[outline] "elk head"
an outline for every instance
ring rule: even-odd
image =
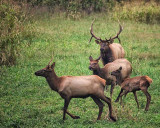
[[[119,23],[120,29],[116,36],[115,36],[111,38],[110,36],[110,39],[105,38],[107,39],[103,40],[99,37],[96,36],[93,32],[93,27],[94,19],[91,25],[90,34],[91,32],[91,39],[90,37],[89,44],[94,36],[95,40],[96,38],[95,42],[100,45],[100,50],[102,53],[108,50],[109,49],[109,45],[113,43],[115,41],[113,40],[117,38],[119,41],[120,44],[121,42],[119,37],[118,37],[122,31],[123,29],[123,28]]]
[[[122,68],[121,66],[120,68],[112,72],[111,71],[111,75],[116,76],[116,77],[120,75]]]
[[[101,57],[101,56],[97,58],[99,59],[93,60],[92,56],[91,55],[89,58],[90,62],[89,69],[91,70],[95,70],[99,68],[99,64],[98,63]]]
[[[116,70],[111,72],[111,76],[112,75],[116,77],[116,84],[119,84],[119,86],[122,82],[122,78],[121,73],[122,67],[120,67],[120,68]]]
[[[55,62],[51,63],[53,64],[51,66],[50,64],[52,60],[53,59],[51,59],[47,66],[44,68],[36,72],[35,73],[36,76],[48,77],[51,72],[52,74],[52,70],[53,71],[55,66]]]

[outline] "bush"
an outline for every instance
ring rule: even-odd
[[[130,20],[139,22],[150,23],[159,23],[160,17],[160,9],[158,4],[154,2],[151,2],[153,1],[147,3],[143,2],[130,2],[121,4],[121,7],[120,4],[117,4],[113,12],[113,18],[117,20],[118,19],[126,20]]]
[[[1,2],[0,7],[0,65],[12,65],[16,63],[16,59],[19,54],[19,47],[20,43],[24,37],[29,36],[30,36],[29,33],[30,33],[29,30],[25,30],[23,26],[24,26],[24,22],[26,18],[25,14],[22,10],[22,8],[21,6],[5,2]]]

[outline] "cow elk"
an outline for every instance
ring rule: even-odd
[[[63,119],[64,121],[66,113],[74,119],[77,119],[81,117],[73,115],[67,111],[67,109],[71,99],[74,98],[84,98],[91,97],[96,104],[97,104],[99,108],[99,112],[97,120],[98,120],[102,117],[101,116],[103,109],[104,104],[103,104],[101,100],[102,100],[108,104],[109,108],[109,117],[114,121],[116,121],[115,117],[112,114],[112,108],[111,99],[105,96],[104,93],[105,84],[105,80],[96,75],[84,76],[64,76],[58,77],[55,72],[54,70],[55,64],[55,62],[51,65],[50,66],[51,60],[48,65],[44,68],[36,72],[35,73],[36,76],[40,76],[45,77],[51,89],[59,93],[59,94],[64,100]]]
[[[110,74],[111,72],[116,70],[117,69],[121,66],[123,67],[122,74],[122,79],[126,79],[126,78],[130,77],[131,71],[132,73],[132,68],[131,64],[128,60],[123,58],[121,59],[117,59],[114,61],[105,65],[103,68],[100,68],[99,64],[98,63],[100,59],[100,56],[98,59],[94,60],[92,57],[92,56],[89,57],[90,63],[89,69],[92,70],[94,75],[97,75],[106,80],[106,85],[111,85],[110,94],[111,98],[112,96],[112,95],[114,87],[117,83],[116,84],[116,80],[115,76],[113,76]]]
[[[91,37],[89,41],[90,43],[93,37],[96,39],[95,42],[100,45],[100,54],[103,64],[104,65],[110,62],[112,62],[117,59],[122,58],[124,58],[125,54],[123,47],[120,44],[116,43],[112,43],[115,41],[113,40],[117,38],[119,41],[120,43],[120,39],[119,36],[123,29],[121,25],[119,25],[120,27],[120,29],[116,36],[112,37],[112,38],[103,40],[99,37],[96,36],[93,32],[93,26],[94,20],[91,25],[90,34],[91,32]]]
[[[151,97],[147,90],[148,90],[148,88],[152,82],[152,79],[147,76],[137,76],[132,78],[128,78],[123,80],[122,77],[122,75],[123,67],[120,67],[120,68],[112,72],[111,75],[115,76],[117,80],[117,83],[121,85],[121,90],[116,100],[116,102],[118,102],[120,97],[121,99],[121,103],[122,101],[122,96],[125,95],[126,97],[127,93],[132,92],[133,92],[137,105],[138,109],[139,107],[139,105],[136,93],[136,91],[142,90],[142,92],[146,95],[147,101],[146,107],[145,110],[148,111],[150,102],[151,101]]]

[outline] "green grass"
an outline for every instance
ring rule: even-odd
[[[124,100],[124,108],[118,103],[113,102],[114,114],[117,118],[117,122],[111,122],[105,117],[108,111],[108,107],[105,103],[105,105],[101,121],[96,121],[98,114],[98,108],[91,98],[83,99],[72,99],[68,109],[72,113],[81,117],[80,119],[74,120],[68,116],[65,122],[62,119],[62,109],[64,102],[62,98],[55,92],[50,89],[44,78],[35,76],[34,72],[45,67],[53,56],[56,65],[55,70],[58,76],[67,75],[90,75],[93,73],[88,69],[89,63],[88,57],[91,55],[96,59],[99,55],[99,46],[93,41],[89,44],[88,42],[90,38],[90,26],[93,19],[96,18],[94,26],[94,31],[96,35],[103,38],[113,36],[116,34],[119,29],[118,23],[110,20],[105,16],[101,18],[101,15],[97,15],[89,17],[86,17],[77,21],[73,21],[68,19],[65,19],[61,16],[55,16],[48,18],[40,18],[33,22],[37,33],[37,35],[30,46],[24,41],[21,50],[21,55],[18,60],[17,66],[7,67],[4,66],[0,68],[0,127],[57,127],[99,127],[113,127],[117,128],[134,127],[140,127],[155,128],[160,127],[160,115],[159,108],[160,104],[159,95],[160,90],[159,86],[160,80],[159,76],[160,72],[160,26],[158,25],[149,25],[141,23],[120,21],[124,27],[124,29],[120,36],[122,44],[125,50],[127,59],[132,62],[133,71],[132,76],[147,75],[153,79],[153,82],[149,88],[149,92],[152,98],[148,113],[144,111],[146,103],[146,97],[142,92],[138,92],[138,96],[140,107],[138,111],[132,92],[131,94],[130,92]],[[120,90],[120,86],[116,86],[113,95],[113,100],[115,100]],[[109,92],[107,89],[106,95],[109,96]],[[114,41],[118,43],[118,40]]]

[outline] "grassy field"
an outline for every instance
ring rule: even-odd
[[[117,122],[114,123],[105,118],[108,111],[108,106],[105,104],[101,121],[96,121],[98,114],[98,108],[91,98],[83,99],[72,99],[68,109],[72,113],[81,117],[80,119],[74,120],[68,116],[64,122],[62,119],[62,110],[64,102],[62,98],[55,92],[50,89],[44,78],[35,76],[34,72],[45,67],[52,57],[56,64],[55,70],[58,76],[67,75],[79,76],[82,75],[90,75],[93,73],[88,69],[89,63],[88,57],[91,55],[96,59],[99,55],[99,46],[93,41],[89,44],[88,42],[91,36],[89,31],[92,20],[96,18],[94,26],[94,31],[96,35],[103,38],[113,36],[116,34],[119,29],[118,23],[109,19],[105,16],[97,15],[83,18],[77,21],[65,19],[60,14],[59,16],[45,17],[39,18],[32,23],[35,27],[36,36],[31,44],[28,44],[26,39],[21,44],[21,53],[16,66],[8,67],[0,67],[0,128],[7,127],[48,127],[46,128],[55,127],[63,127],[67,128],[72,127],[78,128],[87,127],[110,127],[121,128],[136,127],[155,128],[160,127],[160,89],[159,85],[160,81],[160,25],[152,25],[127,21],[121,21],[122,25],[124,29],[120,36],[122,44],[125,50],[127,59],[132,63],[133,71],[132,76],[147,75],[153,79],[153,82],[149,88],[149,92],[152,97],[150,107],[148,112],[144,111],[146,103],[146,96],[141,92],[137,92],[139,100],[140,108],[138,111],[132,92],[131,94],[130,92],[124,100],[124,107],[121,107],[119,103],[113,102],[114,114],[117,118]],[[114,90],[112,102],[116,99],[120,90],[120,86],[116,86]],[[104,93],[109,97],[109,89]]]

